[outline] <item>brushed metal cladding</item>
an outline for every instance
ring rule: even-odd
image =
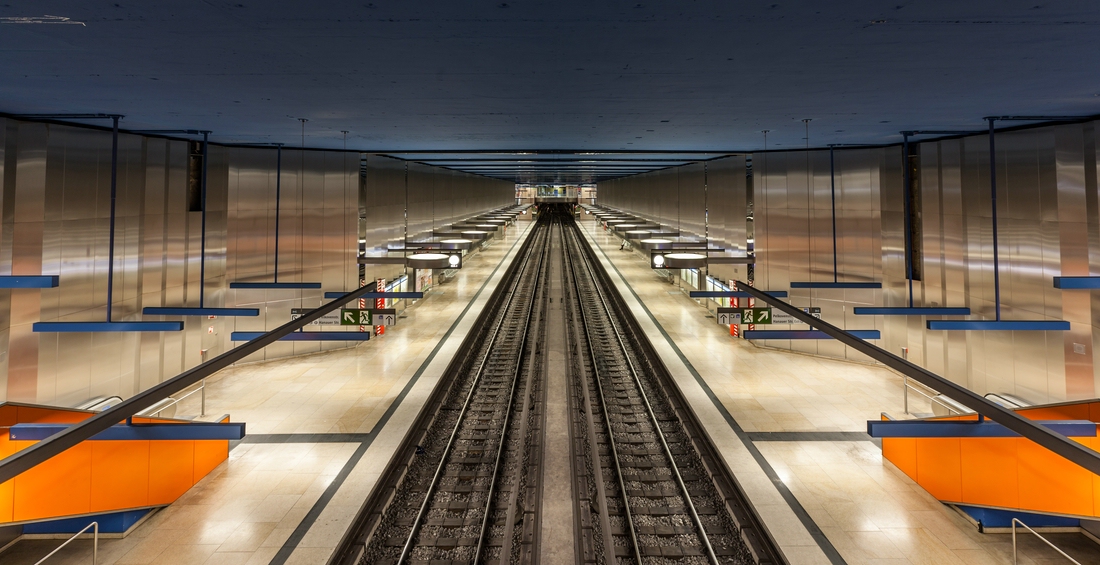
[[[1054,183],[1044,183],[1045,193],[1053,192],[1057,202],[1057,242],[1060,265],[1045,265],[1044,279],[1057,274],[1068,276],[1085,276],[1090,275],[1088,209],[1085,146],[1085,128],[1062,126],[1054,129]],[[1071,321],[1071,330],[1063,334],[1062,346],[1065,363],[1065,379],[1066,399],[1092,398],[1096,393],[1093,362],[1091,293],[1067,292],[1058,294],[1062,308],[1062,318]],[[1056,300],[1048,300],[1048,306]]]
[[[366,159],[364,175],[364,200],[365,248],[367,256],[385,256],[388,248],[405,241],[405,200],[406,162],[396,159],[381,156],[369,155]]]
[[[434,209],[433,209],[435,177],[430,171],[428,166],[418,163],[410,163],[408,167],[407,199],[408,203],[408,219],[407,242],[419,242],[430,241],[432,236],[432,221],[434,217]]]
[[[1100,274],[1100,209],[1097,177],[1098,167],[1096,135],[1098,131],[1094,123],[1087,123],[1083,129],[1083,151],[1085,192],[1087,211],[1089,262],[1090,275]],[[1092,358],[1094,390],[1100,390],[1100,362],[1096,362],[1096,353],[1100,344],[1100,332],[1098,328],[1097,313],[1100,313],[1100,293],[1090,292],[1090,318],[1091,346],[1088,357]]]
[[[681,237],[703,238],[706,234],[706,177],[703,163],[692,163],[677,168],[677,184],[680,203],[679,213],[681,230]]]
[[[10,270],[16,274],[39,274],[41,269],[43,225],[48,127],[43,124],[30,124],[22,123],[15,128],[14,170],[9,178],[13,181],[11,201],[13,208],[10,250]],[[26,289],[13,289],[10,294],[9,313],[9,345],[7,358],[8,374],[6,397],[11,400],[33,402],[38,399],[37,369],[40,343],[37,335],[31,331],[32,322],[38,321],[41,291]]]
[[[714,160],[706,162],[707,202],[706,228],[709,240],[713,246],[720,247],[728,250],[720,256],[744,256],[747,252],[747,203],[746,158],[743,154]],[[741,265],[716,264],[708,267],[708,274],[722,281],[734,279],[744,280],[748,269]]]

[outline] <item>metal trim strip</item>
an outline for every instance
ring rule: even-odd
[[[856,315],[908,316],[949,315],[971,315],[971,308],[963,307],[854,307],[852,312]]]
[[[151,332],[182,331],[185,323],[174,321],[133,321],[129,322],[37,322],[32,325],[32,333],[78,333],[82,332],[93,333],[126,332]]]
[[[694,298],[748,298],[752,296],[749,293],[741,291],[689,291],[689,297]],[[761,291],[778,298],[786,298],[788,295],[787,291]]]
[[[424,297],[424,292],[413,292],[374,292],[366,293],[360,298],[369,299],[419,299]],[[324,298],[330,299],[343,297],[345,293],[339,291],[335,292],[330,291],[324,293]]]
[[[8,289],[23,288],[54,288],[59,286],[59,275],[7,275],[5,276],[0,276],[0,288]]]
[[[142,311],[143,315],[187,316],[238,316],[240,317],[259,316],[259,308],[229,308],[207,307],[145,307]]]
[[[230,289],[320,289],[323,285],[318,282],[232,282],[229,286]]]
[[[790,282],[790,288],[796,289],[882,289],[882,282]]]
[[[1070,322],[1061,320],[930,320],[925,324],[928,330],[940,330],[957,331],[961,330],[982,331],[1066,331],[1070,330]]]
[[[121,424],[113,426],[89,438],[90,441],[127,441],[150,440],[242,440],[245,436],[246,423],[242,422],[225,423],[205,422],[191,422],[175,424]],[[9,428],[9,440],[28,441],[41,441],[68,428],[71,424],[34,424],[15,424]]]
[[[952,437],[975,438],[1000,438],[1021,437],[1017,433],[996,422],[971,420],[966,421],[904,420],[869,420],[867,424],[867,434],[875,438],[945,438]],[[1097,437],[1097,426],[1095,422],[1084,420],[1066,420],[1064,421],[1036,421],[1037,424],[1068,437]]]
[[[744,339],[751,340],[771,339],[796,340],[806,340],[833,339],[833,337],[819,330],[747,330],[743,332]],[[851,335],[864,340],[871,339],[881,339],[880,330],[845,330]]]
[[[1053,284],[1054,288],[1066,290],[1091,289],[1100,289],[1100,276],[1057,276],[1053,278]]]
[[[320,331],[322,332],[292,332],[280,338],[280,341],[369,341],[371,332]],[[242,332],[231,332],[231,341],[251,341],[262,336],[266,335],[266,332],[258,332],[240,331]]]

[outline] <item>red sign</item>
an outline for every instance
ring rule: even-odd
[[[382,278],[378,278],[376,281],[376,292],[385,292],[386,283],[386,279]],[[380,309],[385,308],[385,298],[377,298],[375,308]],[[380,325],[375,325],[375,335],[378,336],[384,335],[384,326]]]

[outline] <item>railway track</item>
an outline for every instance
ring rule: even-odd
[[[749,507],[705,435],[642,334],[637,329],[596,259],[576,229],[565,231],[568,323],[572,361],[572,422],[577,528],[581,537],[576,561],[588,563],[769,563],[777,560]]]
[[[565,461],[542,462],[548,331],[565,333],[568,363],[574,533],[577,563],[781,563],[735,483],[650,347],[625,309],[569,215],[549,210],[543,214],[414,425],[330,562],[334,564],[530,564],[539,562],[543,464],[568,465]],[[549,327],[550,307],[564,308],[564,327]],[[551,275],[564,287],[564,301],[550,302]]]

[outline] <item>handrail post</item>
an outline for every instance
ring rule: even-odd
[[[92,565],[96,565],[98,558],[98,522],[93,521],[69,538],[63,543],[34,564],[40,565],[57,553],[63,548],[76,539],[90,528],[93,528],[93,558]]]
[[[1016,528],[1016,524],[1019,520],[1014,517],[1011,523],[1012,527],[1012,536],[1013,558],[1013,564],[1016,565],[1017,563],[1017,543]]]
[[[903,374],[903,400],[904,412],[906,415],[910,415],[908,398],[909,386],[909,380],[908,376]],[[902,347],[901,350],[903,359],[907,360],[908,355],[908,347]]]
[[[201,404],[200,415],[205,417],[206,398],[205,387],[206,379],[204,378],[200,387],[201,391]]]
[[[1068,560],[1077,565],[1081,565],[1081,563],[1064,552],[1045,537],[1040,534],[1017,518],[1014,517],[1011,522],[1012,526],[1013,552],[1013,563],[1016,565],[1017,561],[1016,526],[1018,524],[1027,530],[1060,554]]]

